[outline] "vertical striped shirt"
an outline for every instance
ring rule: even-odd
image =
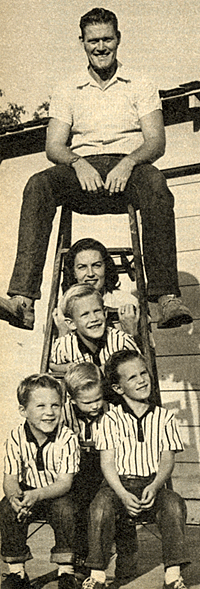
[[[98,433],[96,443],[96,449],[101,450],[107,450],[114,449],[115,459],[115,464],[118,475],[130,475],[147,476],[158,471],[161,455],[163,451],[170,450],[176,452],[184,450],[183,446],[175,417],[173,412],[161,407],[152,404],[148,406],[146,411],[142,417],[138,418],[123,399],[121,404],[114,407],[103,416]]]
[[[124,332],[111,327],[107,327],[103,336],[98,342],[97,350],[94,354],[81,339],[77,333],[66,334],[66,335],[56,339],[53,346],[51,361],[55,364],[64,364],[68,362],[82,363],[83,362],[92,362],[99,366],[103,366],[110,356],[115,352],[125,349],[135,349],[139,350],[132,336],[124,333]]]
[[[18,426],[15,430],[12,430],[5,444],[4,473],[11,475],[17,475],[19,483],[23,482],[34,488],[45,487],[55,482],[59,474],[74,474],[78,472],[80,459],[79,452],[79,446],[77,436],[61,421],[58,426],[47,439],[43,445],[39,447],[38,443],[34,435],[33,435],[27,422]]]
[[[78,436],[79,444],[86,447],[88,441],[88,446],[95,446],[95,442],[100,425],[101,420],[103,415],[108,408],[107,403],[105,402],[99,415],[93,419],[89,420],[86,414],[80,411],[77,405],[73,404],[70,396],[67,392],[66,401],[63,409],[64,417],[65,421],[68,427],[75,432]]]

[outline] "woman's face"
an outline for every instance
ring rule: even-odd
[[[74,274],[76,279],[79,284],[87,284],[92,285],[95,289],[99,291],[103,291],[104,287],[105,277],[105,264],[102,257],[100,252],[96,250],[88,249],[80,252],[76,255],[74,263]]]

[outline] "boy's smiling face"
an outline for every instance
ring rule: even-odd
[[[118,370],[119,380],[118,385],[113,385],[114,390],[125,397],[134,401],[143,403],[147,400],[150,394],[151,390],[151,382],[149,374],[143,361],[139,357],[134,359],[128,360],[118,366]]]
[[[88,340],[96,340],[100,339],[103,335],[105,331],[106,324],[106,320],[104,310],[95,292],[94,294],[82,297],[78,300],[75,301],[73,311],[73,319],[71,322],[72,329],[76,329],[79,335]]]
[[[77,405],[80,410],[90,418],[95,417],[97,417],[103,405],[103,394],[100,386],[98,385],[94,386],[90,389],[86,389],[82,391],[80,390],[77,395],[76,398],[72,402]]]
[[[52,432],[58,424],[60,419],[61,413],[61,401],[59,396],[56,390],[50,388],[38,387],[30,392],[29,402],[26,407],[20,406],[20,412],[26,419],[34,436],[39,440],[42,436],[46,436]]]

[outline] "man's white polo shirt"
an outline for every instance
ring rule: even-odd
[[[143,141],[140,124],[140,119],[155,110],[162,109],[158,91],[148,79],[137,74],[132,70],[126,69],[119,63],[115,74],[103,89],[98,84],[91,76],[87,69],[60,83],[53,94],[50,107],[50,117],[56,118],[69,124],[73,134],[71,149],[76,153],[82,156],[115,153],[121,153],[128,154],[141,145]]]

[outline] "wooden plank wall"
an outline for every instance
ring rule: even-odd
[[[200,279],[200,209],[199,204],[200,176],[192,176],[182,179],[173,179],[167,182],[175,197],[175,206],[177,249],[179,283],[184,301],[189,307],[193,315],[194,323],[177,329],[156,330],[156,306],[151,304],[151,309],[153,322],[152,326],[156,347],[157,363],[162,402],[167,408],[175,408],[185,446],[185,452],[177,455],[176,464],[173,475],[173,483],[174,489],[187,499],[188,521],[195,524],[200,523],[200,291],[199,287]]]

